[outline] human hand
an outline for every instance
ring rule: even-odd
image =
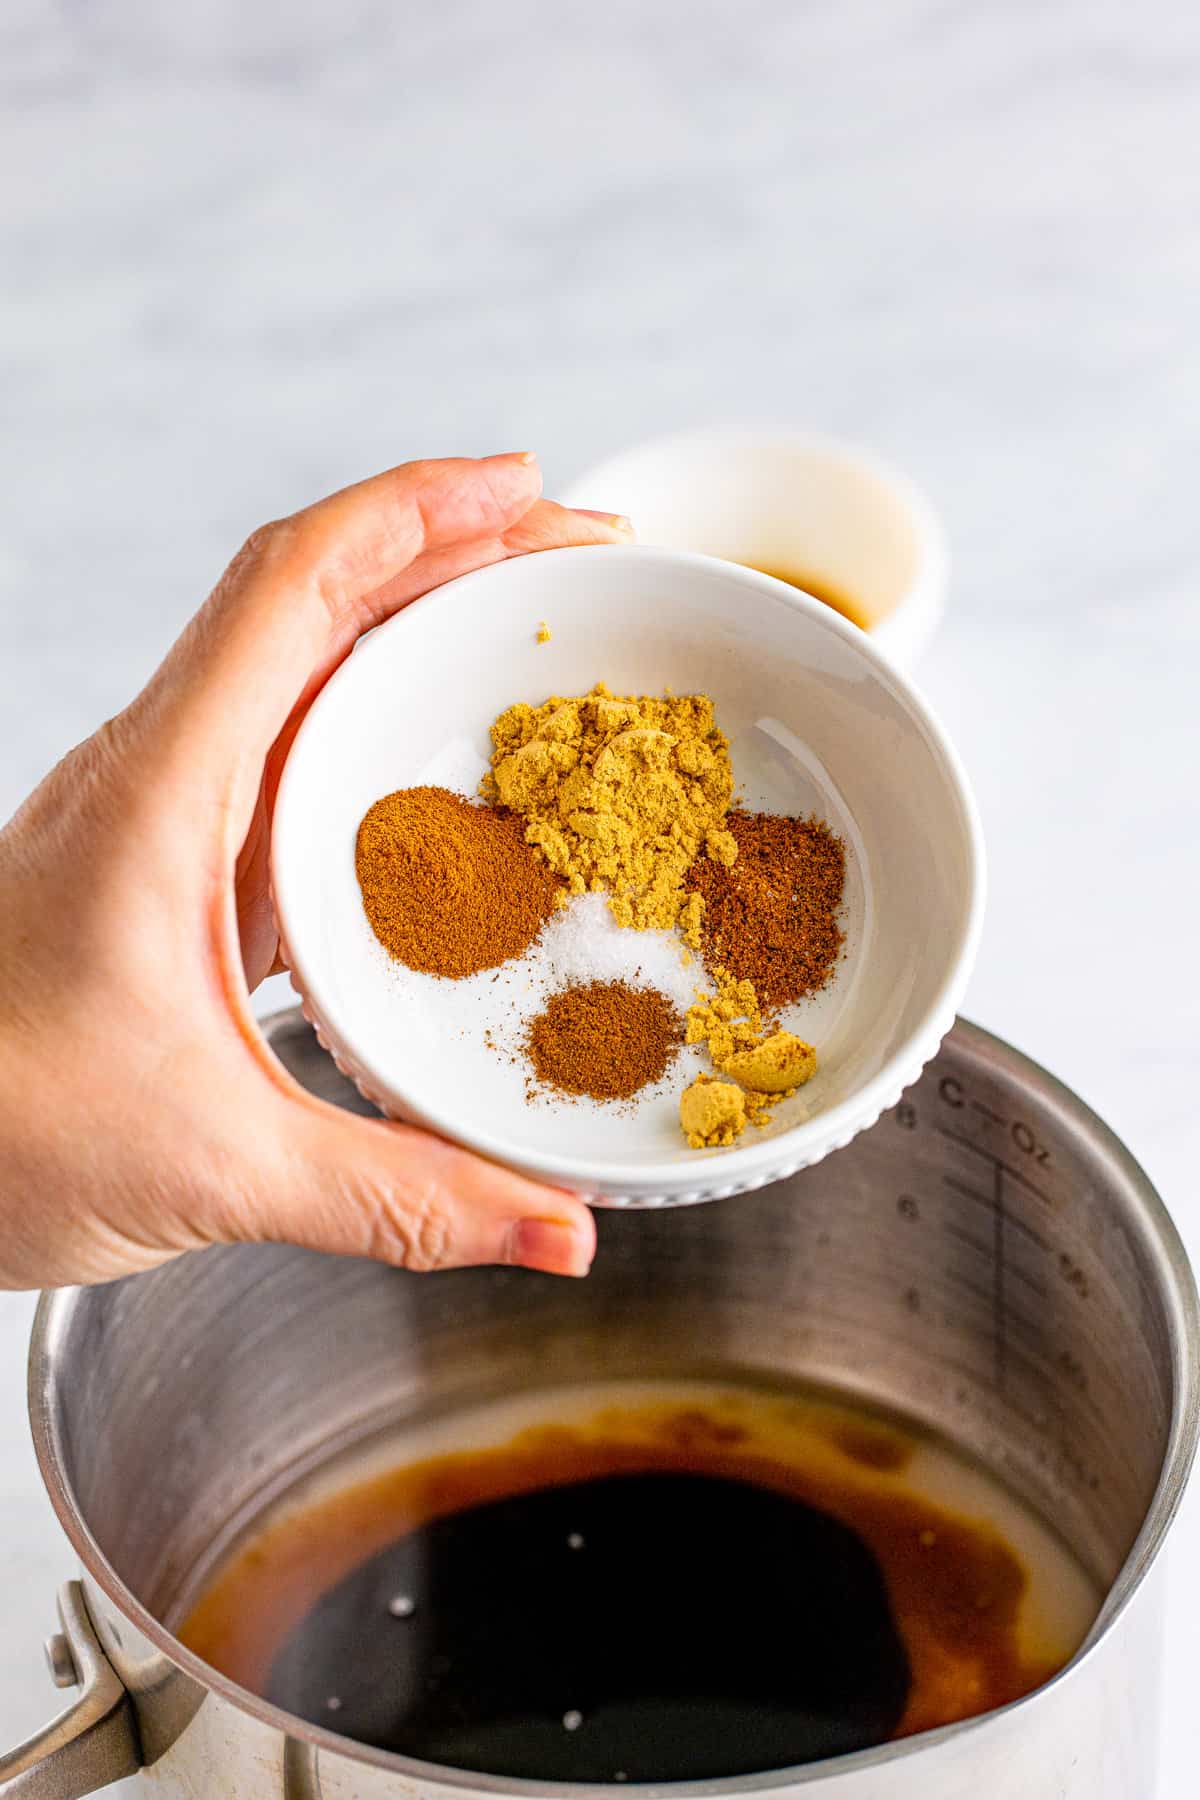
[[[283,760],[309,703],[363,632],[448,578],[496,560],[557,545],[621,541],[625,524],[540,501],[540,475],[531,456],[406,464],[254,533],[140,696],[57,766],[0,834],[0,1286],[28,1287],[110,1279],[212,1243],[271,1239],[423,1269],[478,1263],[515,1263],[569,1275],[586,1273],[595,1246],[591,1212],[576,1197],[532,1183],[423,1132],[343,1113],[303,1092],[267,1049],[250,1010],[249,991],[279,963],[267,888],[270,811]]]

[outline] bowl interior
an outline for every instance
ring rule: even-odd
[[[273,838],[273,891],[293,973],[331,1044],[384,1110],[422,1122],[511,1163],[604,1192],[662,1178],[709,1179],[718,1158],[731,1183],[781,1160],[780,1139],[823,1128],[833,1143],[876,1116],[915,1044],[949,1014],[964,980],[978,914],[978,855],[972,811],[953,757],[915,696],[854,628],[786,585],[714,560],[666,551],[615,548],[552,551],[471,574],[412,606],[364,640],[319,696],[296,739],[278,795]],[[520,962],[456,983],[413,973],[390,961],[364,917],[353,864],[357,825],[370,804],[395,788],[431,782],[472,794],[488,762],[490,721],[510,703],[584,692],[603,679],[616,693],[709,692],[747,805],[758,810],[823,816],[846,842],[845,954],[827,990],[789,1010],[784,1022],[818,1046],[819,1074],[776,1111],[773,1124],[727,1152],[688,1151],[677,1126],[677,1093],[701,1062],[693,1050],[636,1108],[529,1096],[520,1035],[551,985],[599,971],[654,982],[687,1003],[704,970],[685,966],[675,936],[617,931],[598,897],[586,897],[587,931],[573,908],[547,928],[536,974]],[[549,643],[536,641],[541,620],[552,629]]]

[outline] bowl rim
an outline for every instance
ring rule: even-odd
[[[312,730],[325,695],[350,681],[410,617],[489,582],[525,559],[516,558],[471,571],[430,591],[364,635],[319,691],[292,742],[276,792],[271,829],[271,894],[283,957],[293,985],[324,1046],[373,1104],[521,1173],[621,1201],[634,1196],[662,1200],[702,1184],[689,1198],[715,1198],[760,1186],[817,1160],[873,1123],[917,1077],[950,1028],[973,966],[981,932],[986,886],[986,862],[978,809],[964,767],[941,722],[910,680],[863,631],[820,601],[774,577],[718,557],[654,546],[566,546],[531,554],[566,565],[599,555],[641,565],[665,565],[681,573],[717,573],[728,585],[765,594],[849,645],[878,681],[895,692],[940,764],[958,815],[966,862],[966,902],[942,977],[916,1025],[868,1081],[834,1106],[770,1137],[724,1149],[717,1158],[683,1148],[677,1158],[618,1163],[552,1152],[476,1126],[452,1109],[416,1106],[395,1083],[380,1080],[353,1027],[328,1005],[321,978],[296,951],[288,893],[287,856],[297,751]]]

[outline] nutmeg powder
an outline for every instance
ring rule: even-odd
[[[635,987],[624,981],[596,981],[567,988],[553,995],[529,1026],[526,1049],[538,1081],[562,1092],[604,1100],[628,1099],[664,1074],[683,1039],[682,1020],[670,1000],[656,989]]]
[[[703,898],[699,944],[710,975],[723,970],[736,981],[750,980],[763,1013],[770,1014],[821,988],[829,978],[844,942],[839,920],[845,877],[845,851],[841,840],[820,820],[732,811],[724,821],[737,846],[737,857],[727,865],[702,856],[691,865],[686,885]]]

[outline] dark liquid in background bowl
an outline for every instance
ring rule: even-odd
[[[745,565],[797,588],[822,602],[863,630],[870,630],[871,623],[864,608],[853,598],[824,580],[783,568],[756,563]]]
[[[723,1390],[685,1399],[623,1402],[558,1424],[534,1424],[489,1447],[407,1462],[285,1510],[229,1558],[184,1625],[181,1639],[222,1671],[294,1714],[365,1743],[460,1769],[561,1782],[667,1781],[710,1778],[784,1767],[854,1750],[1007,1703],[1041,1683],[1069,1658],[1090,1622],[1091,1605],[1038,1637],[1019,1621],[1031,1574],[994,1525],[935,1505],[907,1480],[923,1441],[892,1425],[829,1404]]]

